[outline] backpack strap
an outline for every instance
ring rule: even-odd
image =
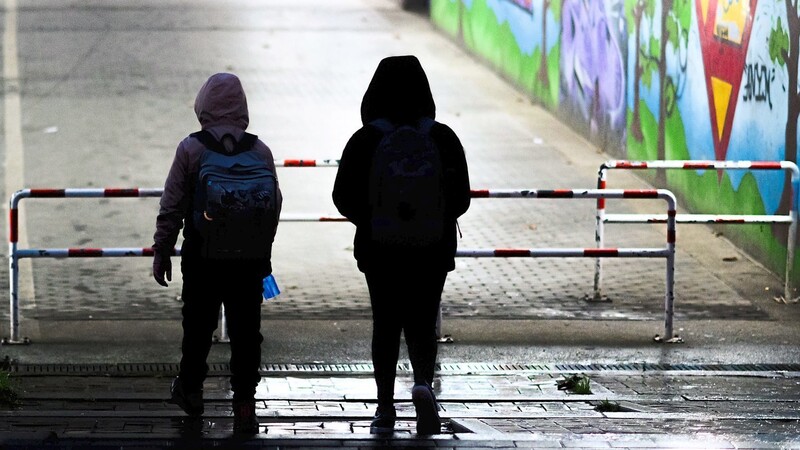
[[[421,117],[417,123],[417,129],[421,132],[425,134],[429,134],[436,121],[428,117]]]
[[[380,130],[384,134],[389,134],[397,128],[392,122],[387,119],[380,118],[368,123],[371,125]]]
[[[257,136],[249,133],[245,132],[240,140],[236,144],[232,152],[228,153],[221,142],[216,139],[211,133],[206,130],[202,130],[189,135],[202,143],[205,147],[214,152],[226,155],[234,155],[251,150],[254,146],[257,140]]]
[[[395,130],[397,126],[385,118],[381,118],[368,123],[368,124],[380,129],[385,135]],[[421,132],[428,135],[436,122],[432,119],[428,117],[421,117],[416,124],[416,128]]]

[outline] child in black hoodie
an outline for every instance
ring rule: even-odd
[[[401,332],[405,335],[415,380],[412,397],[417,413],[417,433],[434,434],[441,432],[438,408],[432,388],[437,353],[436,324],[441,296],[447,273],[455,268],[456,221],[470,206],[470,190],[467,166],[462,145],[454,132],[447,126],[435,121],[435,105],[426,74],[415,56],[388,57],[381,61],[363,98],[361,108],[362,128],[355,132],[343,150],[333,192],[333,200],[340,213],[356,226],[354,253],[359,268],[365,275],[369,290],[373,315],[372,355],[379,404],[370,428],[374,433],[391,432],[395,426],[394,388]],[[399,153],[412,153],[411,158],[424,159],[422,166],[433,169],[430,174],[420,176],[418,172],[393,175],[385,166]],[[418,210],[430,209],[430,199],[436,199],[439,211],[425,212],[429,220],[403,222]],[[399,212],[387,218],[383,198],[395,199]],[[410,144],[397,137],[401,131],[421,148],[401,148]],[[385,192],[399,186],[412,192]],[[435,228],[433,233],[427,233],[424,227]],[[420,195],[420,188],[428,191]]]

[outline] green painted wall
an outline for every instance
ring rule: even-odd
[[[531,97],[615,158],[635,160],[676,159],[797,161],[797,123],[800,93],[786,90],[785,85],[797,85],[798,61],[783,56],[800,53],[800,29],[790,29],[786,14],[792,14],[786,0],[613,0],[601,1],[565,0],[430,0],[431,21]],[[672,171],[663,176],[637,171],[655,185],[672,189],[689,210],[701,213],[738,214],[789,214],[791,190],[787,176],[756,171]],[[721,226],[724,234],[782,277],[786,266],[786,225]],[[800,261],[795,261],[792,271],[793,286],[800,286]]]

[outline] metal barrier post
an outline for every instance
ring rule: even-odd
[[[674,306],[674,288],[675,256],[676,226],[676,217],[677,201],[673,194],[669,193],[671,197],[667,200],[670,205],[668,215],[667,236],[668,234],[667,242],[668,254],[666,260],[666,283],[665,306],[665,331],[663,339],[667,342],[683,342],[680,338],[674,334],[673,328]]]
[[[115,249],[121,250],[123,254],[105,254],[99,249],[66,249],[63,254],[55,254],[46,250],[18,249],[19,227],[19,202],[25,198],[84,198],[107,197],[160,197],[163,189],[125,189],[107,188],[105,189],[25,189],[15,192],[10,199],[9,212],[9,300],[10,307],[9,322],[9,338],[2,340],[2,344],[29,344],[30,340],[27,337],[20,339],[19,332],[19,265],[20,259],[29,257],[94,256],[138,256],[129,253],[138,249]]]
[[[674,299],[674,275],[676,232],[676,216],[677,200],[672,192],[663,189],[649,190],[595,189],[597,190],[495,190],[472,191],[472,198],[582,198],[605,199],[613,198],[622,199],[663,199],[669,204],[665,222],[667,226],[667,243],[665,249],[628,249],[599,247],[592,249],[492,249],[458,250],[456,256],[467,257],[594,257],[598,258],[607,257],[666,257],[666,270],[664,307],[665,313],[664,336],[656,336],[657,341],[671,343],[683,342],[681,338],[673,335]]]
[[[791,222],[789,228],[787,242],[787,254],[784,283],[784,300],[787,302],[792,299],[790,284],[791,271],[793,267],[796,249],[796,245],[798,225],[798,205],[800,189],[800,170],[796,164],[787,161],[783,161],[781,166],[792,171],[791,183],[792,187],[791,203],[790,210]]]
[[[230,339],[228,334],[226,314],[224,304],[222,304],[220,310],[220,316],[219,320],[220,326],[220,336],[217,342],[224,343],[229,343]]]
[[[792,267],[794,263],[798,224],[798,192],[800,192],[800,170],[795,163],[788,161],[717,161],[671,160],[643,161],[611,160],[601,164],[598,176],[598,188],[605,188],[607,184],[607,171],[611,169],[628,169],[632,170],[655,169],[699,170],[785,170],[791,172],[791,182],[792,190],[789,216],[727,215],[682,214],[676,217],[676,223],[738,224],[755,223],[789,223],[789,233],[787,239],[787,254],[784,284],[784,298],[787,302],[791,297],[790,280]],[[596,220],[596,246],[603,247],[604,222],[631,223],[661,223],[667,220],[661,216],[644,216],[629,214],[606,215],[605,204],[598,201]],[[595,282],[593,294],[594,299],[601,299],[602,265],[598,259],[595,266]]]
[[[12,195],[9,206],[9,289],[10,293],[9,298],[9,332],[10,336],[2,341],[3,344],[26,344],[30,342],[27,338],[20,340],[19,335],[19,259],[17,256],[18,236],[18,204],[20,199],[24,196],[23,191],[18,191]]]
[[[603,248],[605,244],[604,239],[605,208],[606,198],[597,198],[595,239],[597,248]],[[607,301],[608,299],[603,297],[601,292],[602,278],[602,266],[603,258],[595,258],[595,270],[593,284],[593,294],[591,297],[587,296],[586,299],[592,301]],[[606,189],[606,177],[605,172],[601,169],[598,176],[597,189]]]
[[[10,322],[9,326],[10,334],[9,338],[3,339],[2,344],[23,344],[28,343],[27,340],[19,341],[19,303],[18,292],[19,288],[18,273],[18,259],[15,254],[17,243],[9,243],[9,272],[10,294],[9,300],[10,304]]]

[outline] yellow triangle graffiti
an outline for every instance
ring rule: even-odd
[[[714,99],[715,111],[717,126],[718,139],[721,140],[724,133],[724,128],[731,96],[732,88],[731,84],[712,76],[711,78],[712,90]]]
[[[709,4],[709,0],[700,0],[700,4],[701,6],[703,23],[707,22],[708,8]]]

